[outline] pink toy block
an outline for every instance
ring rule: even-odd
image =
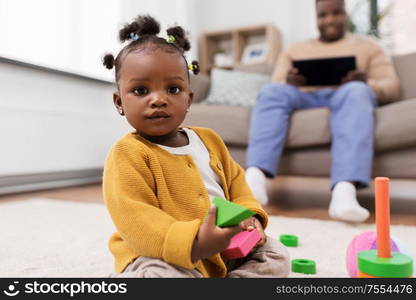
[[[259,233],[255,228],[251,231],[243,231],[239,233],[232,237],[229,245],[222,253],[223,257],[227,259],[234,259],[238,258],[245,257],[261,238]]]

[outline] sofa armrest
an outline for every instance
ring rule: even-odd
[[[210,77],[206,75],[202,74],[195,75],[191,74],[190,75],[190,79],[191,89],[193,90],[194,94],[193,103],[198,103],[205,99],[207,97],[210,86]]]

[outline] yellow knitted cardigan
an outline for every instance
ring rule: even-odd
[[[169,263],[190,269],[196,268],[206,277],[225,277],[227,271],[220,254],[192,263],[190,258],[192,245],[211,203],[197,167],[191,157],[173,155],[135,133],[129,133],[119,140],[111,149],[105,163],[103,179],[103,194],[106,205],[117,230],[110,238],[109,247],[115,258],[115,268],[117,272],[123,271],[127,265],[140,256],[159,258]],[[210,166],[218,176],[226,198],[255,212],[265,228],[268,220],[266,213],[255,199],[245,181],[243,169],[233,160],[221,138],[212,130],[205,128],[192,128],[203,141],[210,155]]]

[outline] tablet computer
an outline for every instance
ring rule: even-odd
[[[356,61],[355,56],[345,56],[341,57],[337,57],[316,59],[293,60],[293,66],[298,69],[300,74],[306,77],[306,86],[317,86],[338,85],[341,83],[341,79],[346,76],[349,71],[356,69]]]

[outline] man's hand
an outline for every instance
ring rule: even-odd
[[[193,263],[200,259],[208,258],[216,254],[221,252],[229,245],[230,241],[233,236],[241,231],[241,226],[237,226],[222,228],[216,226],[216,209],[215,205],[211,205],[207,217],[200,227],[192,249],[191,255],[191,259]]]
[[[286,80],[287,83],[297,87],[304,86],[306,83],[306,79],[303,75],[299,74],[299,72],[297,68],[293,68],[289,70],[287,75]]]
[[[367,75],[365,72],[356,70],[351,70],[353,71],[349,71],[345,77],[341,80],[341,84],[343,84],[347,83],[351,81],[361,81],[366,83],[367,81]]]
[[[257,248],[263,246],[267,240],[267,238],[264,232],[264,230],[260,222],[257,218],[253,217],[251,217],[245,220],[240,223],[240,226],[242,230],[246,230],[250,231],[254,229],[257,229],[261,237],[260,241],[257,243],[256,247],[253,248],[251,252],[252,252]]]

